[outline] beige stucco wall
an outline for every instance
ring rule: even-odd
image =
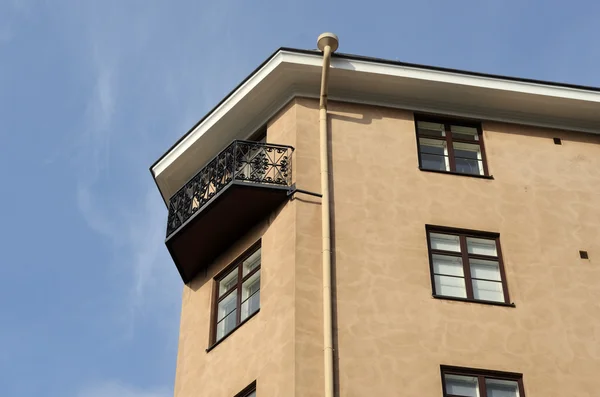
[[[179,344],[174,397],[232,397],[256,379],[258,395],[270,397],[289,396],[294,395],[294,366],[295,362],[294,329],[294,308],[296,213],[294,201],[279,209],[229,249],[208,268],[206,272],[196,277],[183,291]],[[261,237],[262,252],[261,273],[261,311],[245,323],[210,351],[206,352],[209,342],[211,305],[214,277]],[[283,110],[280,117],[272,121],[269,141],[293,145],[295,132],[294,111],[288,112],[291,106]]]
[[[445,364],[523,373],[526,396],[597,396],[600,385],[600,261],[600,137],[492,122],[482,123],[491,180],[419,171],[412,112],[330,102],[336,298],[337,347],[340,396],[441,396],[440,364]],[[323,388],[320,211],[319,198],[298,194],[265,224],[226,253],[211,269],[184,291],[176,387],[176,397],[200,396],[230,397],[256,378],[259,396],[321,397]],[[425,229],[426,224],[499,232],[510,295],[515,308],[432,299]],[[208,342],[211,278],[264,232],[260,313],[209,353],[204,352]],[[298,99],[292,102],[269,124],[267,141],[295,145],[294,178],[298,188],[319,192],[318,113],[316,100]],[[580,260],[578,250],[588,250],[591,260]],[[551,141],[556,135],[564,140],[560,147]]]
[[[598,396],[600,383],[600,241],[600,137],[489,122],[482,123],[489,167],[494,181],[419,171],[412,112],[338,104],[331,104],[331,117],[340,368],[340,388],[342,396],[441,396],[440,364],[476,367],[524,373],[526,396]],[[431,224],[499,232],[513,308],[432,299],[424,224]],[[589,250],[591,261],[579,259],[579,250]],[[553,145],[554,135],[563,138],[563,145]]]

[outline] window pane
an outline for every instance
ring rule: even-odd
[[[485,384],[486,382],[487,397],[519,397],[519,393],[518,382],[514,381],[504,380],[490,379],[486,379]]]
[[[473,279],[472,282],[474,299],[481,300],[500,302],[504,302],[504,298],[502,284],[502,282],[477,280]]]
[[[419,148],[421,156],[421,166],[426,169],[446,171],[450,169],[447,149],[445,141],[425,138],[419,138]]]
[[[467,242],[468,252],[471,254],[475,254],[491,256],[497,256],[496,241],[494,240],[477,238],[467,237]]]
[[[499,267],[499,263],[496,261],[491,261],[475,259],[470,259],[469,262],[470,262],[471,276],[473,278],[480,279],[501,281],[501,279]]]
[[[216,340],[220,339],[231,331],[236,327],[236,313],[237,295],[237,291],[234,291],[224,299],[218,304],[217,323],[217,331]]]
[[[445,137],[445,133],[444,124],[436,123],[419,121],[417,124],[418,133],[421,135],[441,137]]]
[[[217,324],[217,329],[216,342],[222,338],[232,331],[236,326],[236,310],[234,310]]]
[[[422,169],[426,169],[442,171],[449,171],[449,169],[447,157],[425,154],[421,154]]]
[[[472,397],[479,397],[479,390],[477,377],[465,376],[453,375],[445,374],[446,393],[457,396]]]
[[[256,391],[253,391],[246,396],[248,397],[256,397]]]
[[[238,269],[239,268],[236,268],[233,270],[222,279],[219,283],[219,297],[223,296],[224,293],[235,287],[237,283]]]
[[[436,295],[450,296],[463,298],[467,298],[464,278],[452,277],[448,276],[434,275]]]
[[[243,276],[245,276],[261,264],[261,250],[260,248],[257,250],[249,257],[243,262]]]
[[[457,142],[453,142],[454,153],[455,157],[460,158],[476,160],[482,160],[481,155],[481,149],[479,144],[472,144]]]
[[[456,171],[462,173],[479,175],[483,175],[483,164],[479,145],[474,144],[458,143],[453,143],[455,161],[456,163]]]
[[[421,153],[429,154],[433,154],[441,156],[447,156],[447,148],[445,140],[430,139],[424,138],[419,138],[420,148]]]
[[[455,160],[456,168],[456,172],[473,175],[484,175],[483,166],[483,161],[470,160],[457,158]]]
[[[478,141],[479,137],[477,128],[463,126],[451,125],[450,128],[452,132],[452,138],[455,139]]]
[[[439,255],[432,255],[433,266],[434,270],[434,274],[451,275],[463,277],[464,276],[462,258],[458,257]]]
[[[260,306],[260,270],[259,270],[245,281],[242,286],[242,296],[241,319],[242,321],[258,310]]]
[[[228,315],[232,311],[236,310],[237,298],[237,291],[234,291],[218,303],[218,308],[217,321],[219,321]]]
[[[459,236],[455,235],[451,235],[436,233],[429,233],[430,239],[431,248],[437,250],[443,250],[447,251],[460,252],[460,247]]]

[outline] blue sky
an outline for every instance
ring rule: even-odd
[[[236,85],[279,46],[314,49],[316,38],[323,30],[338,33],[342,52],[492,73],[598,86],[600,2],[503,0],[499,1],[314,1],[236,1],[68,0],[0,0],[0,178],[3,187],[0,270],[0,396],[114,397],[163,397],[172,395],[176,358],[181,282],[163,244],[166,210],[148,172],[149,165]]]

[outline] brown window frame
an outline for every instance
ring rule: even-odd
[[[258,250],[261,249],[261,241],[259,240],[238,257],[215,277],[213,281],[213,298],[209,346],[207,352],[209,351],[224,340],[257,314],[259,313],[260,307],[246,318],[241,321],[242,291],[242,287],[245,281],[246,281],[260,270],[262,266],[262,252],[261,255],[261,263],[254,269],[245,276],[243,276],[243,262]],[[234,292],[232,291],[237,291],[236,306],[236,324],[234,328],[217,340],[218,311],[219,303]],[[219,285],[221,280],[229,274],[237,267],[238,273],[235,287],[230,289],[219,298]]]
[[[246,387],[241,391],[234,396],[235,397],[248,397],[252,392],[256,393],[256,381],[253,381],[251,384]]]
[[[480,397],[487,397],[487,393],[485,379],[490,379],[514,381],[517,382],[519,391],[519,397],[525,397],[523,381],[523,374],[520,373],[506,372],[491,370],[471,368],[442,365],[441,368],[441,376],[443,393],[443,397],[461,397],[452,394],[448,394],[446,390],[446,384],[445,375],[450,374],[450,375],[469,376],[478,378],[479,393]]]
[[[434,298],[471,302],[514,307],[514,303],[511,303],[510,298],[500,241],[500,237],[499,233],[432,225],[426,225],[426,234],[432,290],[432,294]],[[483,300],[474,298],[470,265],[469,258],[475,259],[488,260],[493,260],[498,262],[504,299],[504,302]],[[457,297],[446,295],[437,294],[435,283],[435,275],[433,263],[433,254],[460,257],[462,262],[467,298]],[[487,239],[495,241],[496,245],[497,256],[490,256],[478,254],[469,254],[467,248],[467,237]],[[432,249],[430,235],[432,233],[438,233],[458,236],[460,244],[460,252],[440,250],[436,250]]]
[[[485,148],[482,126],[481,122],[471,121],[439,116],[419,115],[414,116],[419,169],[423,171],[434,172],[456,175],[476,177],[488,179],[494,179],[489,173]],[[420,138],[421,137],[434,140],[445,141],[447,146],[448,154],[449,170],[436,170],[423,167]],[[479,145],[484,174],[475,174],[459,172],[456,168],[456,158],[454,154],[453,142]],[[420,135],[418,125],[419,122],[427,122],[444,124],[445,137],[440,137]],[[453,138],[451,127],[452,125],[456,126],[476,128],[479,139],[474,141]]]

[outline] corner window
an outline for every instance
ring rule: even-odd
[[[454,367],[441,366],[442,373],[443,393],[443,397],[525,397],[522,378],[522,374]]]
[[[419,165],[421,169],[470,175],[488,176],[488,173],[483,142],[483,136],[480,124],[466,123],[429,118],[416,117],[416,127],[419,156]]]
[[[222,273],[215,278],[216,289],[215,305],[213,309],[214,323],[212,344],[218,342],[230,333],[259,310],[260,306],[260,283],[261,249],[259,243],[244,254]]]
[[[437,297],[445,297],[473,301],[490,302],[510,304],[498,234],[432,226],[427,226],[427,233],[433,293]]]

